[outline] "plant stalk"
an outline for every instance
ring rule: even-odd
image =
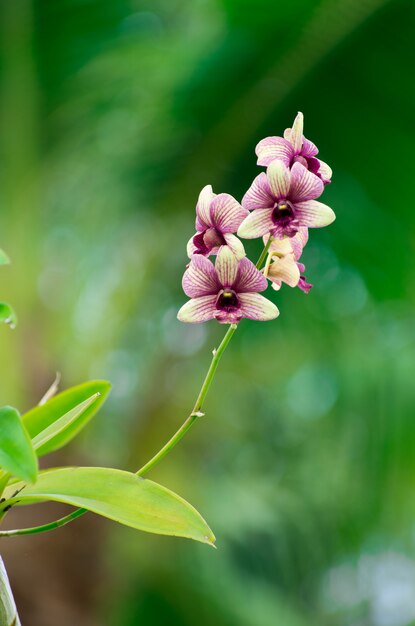
[[[237,328],[237,324],[231,324],[224,337],[218,349],[213,351],[213,357],[209,368],[199,393],[192,411],[188,417],[182,425],[169,441],[161,448],[157,454],[144,465],[141,469],[137,471],[137,475],[141,476],[145,474],[163,458],[183,437],[197,419],[205,414],[201,412],[206,397],[213,379],[221,357]]]
[[[21,624],[14,599],[5,567],[2,559],[0,556],[0,626],[21,626]]]

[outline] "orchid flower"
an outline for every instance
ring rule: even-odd
[[[200,254],[207,256],[217,254],[221,246],[227,245],[239,259],[246,255],[243,244],[234,234],[249,213],[247,209],[243,208],[231,195],[225,193],[217,194],[213,193],[211,185],[207,185],[201,191],[196,208],[196,233],[189,241],[187,245],[187,252],[190,259],[193,254]]]
[[[215,319],[220,323],[231,324],[236,324],[243,318],[261,321],[266,321],[276,318],[279,314],[277,307],[270,301],[258,293],[267,289],[267,280],[251,261],[245,257],[239,260],[227,246],[223,246],[218,253],[215,265],[203,255],[196,254],[192,256],[188,269],[184,273],[182,285],[185,292],[191,299],[183,305],[178,314],[178,320],[185,322],[195,323]]]
[[[264,275],[271,281],[273,289],[278,290],[281,288],[283,282],[287,284],[291,287],[298,287],[306,293],[311,289],[312,285],[307,283],[304,275],[305,267],[303,264],[298,262],[304,247],[308,240],[308,229],[302,227],[295,236],[291,238],[285,237],[282,239],[273,239],[269,248],[269,254],[267,263],[264,269]],[[264,238],[264,245],[267,241],[266,235]]]
[[[300,227],[323,227],[334,221],[335,215],[331,208],[324,204],[315,200],[323,193],[324,186],[322,181],[299,163],[295,163],[291,170],[279,159],[274,159],[267,168],[267,173],[262,173],[256,177],[242,200],[242,205],[252,211],[242,223],[238,230],[238,236],[248,239],[258,238],[268,233],[275,237],[280,238],[284,236],[292,237],[297,233]]]
[[[292,128],[285,129],[284,137],[270,136],[260,141],[257,145],[255,150],[258,157],[257,161],[258,165],[267,166],[275,159],[281,159],[287,167],[291,167],[296,163],[300,163],[321,179],[324,184],[331,183],[332,170],[326,163],[316,157],[318,150],[314,143],[305,138],[303,134],[303,115],[300,111],[296,116]]]

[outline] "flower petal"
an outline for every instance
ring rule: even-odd
[[[294,287],[298,285],[300,278],[300,271],[296,262],[295,262],[293,254],[275,260],[270,266],[268,272],[268,276],[271,280],[276,279],[285,283],[292,287]]]
[[[230,233],[225,233],[224,236],[226,243],[234,254],[238,260],[246,256],[245,250],[243,245],[239,238],[234,235]]]
[[[279,159],[283,161],[288,168],[295,153],[294,149],[290,142],[280,137],[272,136],[260,141],[256,146],[255,151],[258,157],[257,162],[258,165],[267,166],[275,159]]]
[[[222,233],[233,233],[237,231],[241,223],[247,216],[249,214],[248,209],[244,208],[230,195],[225,193],[220,193],[213,200],[210,207],[212,223]]]
[[[203,230],[212,226],[210,214],[210,205],[216,194],[214,194],[211,185],[206,185],[201,191],[199,195],[198,201],[196,207],[196,214],[197,218],[196,223],[196,230]]]
[[[193,241],[194,237],[194,234],[189,240],[187,244],[187,254],[190,259],[195,252],[197,248],[196,247]]]
[[[270,188],[267,177],[265,173],[260,173],[254,180],[251,186],[245,194],[242,200],[242,205],[247,209],[252,210],[272,207],[275,201]]]
[[[215,269],[219,281],[223,287],[232,287],[236,279],[238,268],[238,260],[228,246],[223,246],[220,250],[216,259]]]
[[[209,295],[192,299],[185,303],[178,312],[177,317],[180,321],[188,323],[195,323],[204,322],[214,318],[216,310],[216,295]]]
[[[281,161],[277,159],[270,163],[267,169],[267,177],[272,193],[277,200],[286,198],[290,188],[291,177],[289,168]]]
[[[220,287],[214,265],[205,257],[199,254],[196,254],[192,256],[189,266],[185,272],[182,281],[183,289],[187,296],[192,298],[210,295],[217,294],[220,289]]]
[[[295,163],[292,168],[291,173],[291,184],[289,196],[290,200],[294,203],[315,199],[323,193],[324,185],[320,178],[313,174],[300,163]]]
[[[308,294],[311,289],[313,286],[312,284],[308,283],[306,278],[304,275],[300,275],[300,280],[298,284],[299,289],[303,291],[304,293]]]
[[[256,209],[249,214],[247,218],[243,221],[237,232],[237,236],[247,239],[254,239],[262,236],[269,232],[273,227],[274,225],[271,218],[273,209],[272,208]]]
[[[295,259],[298,260],[301,256],[304,248],[308,241],[308,229],[302,226],[295,235],[290,240]]]
[[[248,258],[244,257],[239,263],[237,276],[234,284],[234,288],[237,293],[257,292],[264,291],[267,287],[267,282],[264,276]]]
[[[304,202],[296,203],[295,207],[296,213],[300,226],[304,226],[317,228],[326,226],[332,223],[335,219],[335,214],[331,208],[321,202],[314,200],[310,200]]]
[[[318,173],[322,180],[324,184],[327,184],[331,182],[332,174],[332,169],[323,161],[319,159],[320,166],[318,172]]]
[[[303,140],[303,134],[304,120],[303,115],[300,111],[296,117],[292,126],[290,136],[290,141],[293,147],[296,154],[299,154],[301,151]]]
[[[239,323],[242,318],[242,312],[238,309],[230,311],[222,310],[216,310],[215,314],[215,318],[219,323],[224,324],[235,324]]]
[[[269,253],[274,252],[281,256],[285,256],[285,255],[293,253],[292,240],[298,235],[294,235],[296,236],[291,238],[289,237],[277,238],[273,238],[269,248]],[[266,245],[268,239],[265,235],[264,239],[264,245]]]
[[[241,306],[240,310],[243,317],[254,320],[261,321],[267,321],[278,317],[279,311],[275,304],[258,293],[243,293],[238,296]]]
[[[301,151],[301,155],[307,158],[314,157],[317,153],[318,155],[318,149],[316,145],[311,141],[304,137],[303,138],[302,148]]]

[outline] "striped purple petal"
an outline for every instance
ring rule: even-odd
[[[291,174],[289,168],[280,160],[276,159],[270,163],[267,169],[267,177],[270,188],[273,195],[276,200],[282,199],[286,198],[290,189]]]
[[[308,229],[304,227],[300,227],[298,231],[295,236],[290,239],[295,260],[298,260],[301,256],[304,248],[308,241]]]
[[[295,208],[297,217],[301,226],[312,227],[317,228],[326,226],[332,223],[335,219],[335,215],[332,209],[326,205],[316,200],[311,200],[303,202],[296,203]]]
[[[198,201],[196,207],[196,230],[201,231],[212,226],[210,212],[210,205],[216,194],[214,194],[211,185],[206,185],[201,191],[199,195]]]
[[[243,317],[254,320],[261,321],[267,321],[278,317],[279,311],[275,304],[258,293],[244,293],[239,294],[240,310]]]
[[[220,250],[216,259],[215,270],[220,284],[224,287],[232,287],[236,279],[238,268],[238,260],[231,250],[227,246],[223,246]]]
[[[183,289],[187,296],[192,298],[210,295],[218,293],[220,287],[215,269],[212,263],[202,255],[196,254],[192,256],[189,266],[185,272],[182,281]]]
[[[231,250],[233,252],[237,259],[242,259],[245,255],[245,250],[243,245],[241,241],[234,234],[228,233],[224,233],[224,237],[226,244]]]
[[[195,323],[204,322],[214,318],[216,311],[216,295],[209,295],[196,298],[190,300],[182,306],[177,315],[177,317],[180,321],[188,323]]]
[[[237,232],[238,236],[247,239],[254,239],[262,236],[269,232],[275,227],[272,218],[273,208],[266,208],[264,209],[259,209],[252,211],[242,223]]]
[[[242,222],[249,213],[247,209],[242,207],[230,194],[222,193],[216,196],[213,200],[210,207],[212,223],[213,223],[215,227],[223,233],[233,233],[237,231]]]
[[[187,249],[186,247],[188,257],[191,258],[193,254],[195,254],[197,248],[193,241],[194,237],[194,234],[189,240],[187,244]]]
[[[259,292],[264,291],[267,287],[267,283],[266,279],[263,275],[249,259],[245,257],[239,263],[237,276],[233,287],[237,293],[254,292]]]
[[[324,184],[328,184],[331,182],[332,174],[332,169],[323,161],[319,159],[319,169],[318,173],[322,180]]]
[[[270,136],[260,141],[257,145],[255,151],[258,157],[257,164],[263,166],[267,166],[275,159],[281,159],[288,168],[295,153],[294,149],[290,142],[283,138],[274,136]]]
[[[315,144],[311,141],[303,137],[303,139],[301,151],[301,155],[305,157],[305,158],[309,158],[313,157],[318,154],[318,150]]]
[[[300,111],[296,117],[292,126],[290,136],[290,141],[293,147],[296,154],[300,154],[302,146],[303,140],[303,132],[304,120],[303,115]]]
[[[308,200],[312,200],[319,197],[323,193],[324,185],[320,178],[313,174],[300,163],[295,163],[292,168],[291,173],[291,184],[289,196],[291,201],[294,203],[301,202]]]
[[[272,207],[275,201],[269,185],[267,177],[265,173],[260,173],[254,180],[251,186],[242,199],[242,204],[246,209],[251,210]]]

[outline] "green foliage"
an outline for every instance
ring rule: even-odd
[[[11,328],[15,328],[17,324],[17,317],[14,311],[11,306],[4,302],[0,302],[0,322],[8,324]]]
[[[38,457],[42,456],[48,453],[58,449],[67,443],[67,433],[68,429],[76,430],[76,425],[80,420],[84,426],[84,414],[87,408],[101,396],[98,392],[89,398],[57,419],[32,439],[32,444]]]
[[[37,459],[30,438],[17,410],[12,407],[7,406],[0,408],[0,467],[7,472],[27,482],[35,482],[37,474]]]
[[[105,401],[111,387],[110,382],[96,380],[87,382],[71,388],[57,395],[42,405],[35,407],[21,417],[32,439],[37,438],[38,446],[37,455],[42,456],[65,445],[77,435],[96,413]],[[46,440],[41,440],[41,433],[45,433],[47,429]],[[49,429],[54,423],[56,428],[55,432]]]
[[[29,486],[18,483],[6,490],[7,505],[15,504],[23,505],[52,500],[83,508],[133,528],[152,533],[185,537],[204,543],[213,544],[215,540],[213,533],[198,512],[188,503],[176,494],[152,481],[141,478],[134,474],[116,469],[84,467],[68,467],[41,472],[35,485]],[[22,489],[16,497],[11,497],[18,489]]]
[[[106,468],[60,468],[41,472],[36,480],[37,458],[60,448],[70,441],[89,421],[104,401],[110,390],[110,384],[105,381],[90,381],[67,390],[28,412],[21,418],[15,409],[4,407],[0,412],[0,463],[4,471],[1,477],[1,485],[9,484],[4,493],[3,513],[16,504],[25,505],[52,500],[59,501],[88,510],[133,528],[152,533],[190,538],[203,543],[214,544],[214,535],[198,512],[187,502],[171,491],[155,483],[128,472]],[[14,477],[24,480],[20,484]],[[36,483],[32,486],[25,484],[29,482]]]

